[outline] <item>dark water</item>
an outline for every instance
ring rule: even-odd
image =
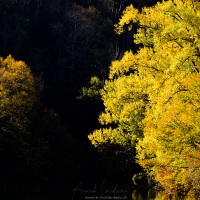
[[[81,180],[73,182],[73,181],[61,183],[59,182],[53,183],[46,181],[34,183],[20,184],[15,184],[7,186],[3,184],[0,189],[0,200],[19,200],[17,199],[24,200],[72,200],[99,199],[132,200],[184,200],[185,198],[166,195],[164,192],[160,192],[153,190],[145,189],[147,188],[141,189],[133,189],[133,185],[131,183],[121,182],[116,182],[118,181],[113,182],[105,180],[97,181],[92,181],[90,182]]]
[[[150,189],[137,189],[132,191],[132,196],[131,200],[200,200],[200,196],[198,194],[194,193],[191,191],[188,195],[178,194],[167,194],[166,192],[162,191],[158,191]]]
[[[187,199],[182,196],[174,195],[172,195],[166,194],[165,192],[153,190],[149,189],[150,190],[144,189],[136,189],[138,190],[133,190],[132,195],[132,200],[183,200]]]

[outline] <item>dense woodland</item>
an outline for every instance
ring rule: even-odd
[[[32,180],[43,177],[49,177],[53,181],[78,180],[82,177],[100,178],[104,177],[133,180],[136,185],[147,184],[163,188],[170,193],[178,191],[197,195],[200,188],[199,143],[199,66],[200,62],[199,49],[200,6],[199,2],[190,0],[186,1],[177,0],[171,1],[131,0],[122,1],[106,0],[0,0],[0,120],[0,184],[24,180]]]
[[[98,116],[103,106],[101,99],[78,98],[81,94],[81,88],[89,83],[90,77],[98,76],[102,81],[106,79],[111,61],[121,57],[124,51],[135,48],[132,43],[132,33],[127,32],[119,37],[114,30],[114,25],[118,20],[124,8],[131,3],[140,8],[146,5],[152,5],[151,1],[98,1],[36,0],[0,0],[0,40],[1,46],[0,51],[1,61],[0,104],[1,108],[0,119],[0,151],[1,163],[0,172],[1,182],[13,180],[24,177],[31,177],[52,176],[56,178],[67,177],[75,175],[77,177],[90,172],[91,176],[99,160],[98,156],[89,143],[87,136],[93,129],[98,127]],[[111,159],[104,155],[106,164]],[[117,163],[116,159],[108,168]]]

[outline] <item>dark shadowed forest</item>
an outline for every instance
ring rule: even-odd
[[[112,151],[108,154],[99,153],[91,146],[87,136],[93,129],[98,127],[98,116],[103,106],[101,99],[96,98],[90,99],[85,98],[79,99],[81,88],[89,84],[90,76],[97,76],[104,80],[107,78],[108,68],[112,60],[120,58],[125,51],[131,49],[137,49],[132,44],[132,37],[134,29],[119,36],[114,33],[114,24],[117,23],[124,8],[132,2],[136,8],[153,5],[155,2],[149,0],[139,1],[131,1],[96,0],[92,1],[64,0],[0,0],[0,55],[4,60],[9,54],[16,60],[22,60],[29,66],[32,74],[37,82],[36,91],[36,101],[29,112],[25,114],[29,122],[22,129],[6,124],[9,120],[11,121],[9,114],[6,119],[1,113],[0,154],[1,163],[0,172],[0,183],[3,184],[15,181],[20,181],[40,178],[45,176],[57,180],[62,180],[70,178],[79,180],[81,176],[97,177],[102,175],[114,177],[122,176],[128,178],[127,173],[132,173],[131,169],[127,171],[123,167],[126,163],[126,159],[124,155],[119,159],[112,155]],[[19,109],[17,115],[23,115]]]

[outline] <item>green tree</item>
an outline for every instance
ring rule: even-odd
[[[135,44],[140,44],[140,48],[135,55],[131,52],[126,52],[121,60],[114,61],[110,68],[110,76],[101,92],[105,107],[105,112],[101,114],[99,119],[101,124],[109,127],[92,132],[94,133],[88,136],[92,143],[97,146],[103,143],[116,143],[122,145],[136,147],[138,162],[145,170],[169,192],[181,190],[186,192],[200,189],[199,180],[200,165],[199,158],[200,149],[199,142],[199,102],[199,87],[200,83],[199,74],[200,56],[199,47],[200,3],[197,1],[168,0],[158,4],[153,7],[145,8],[140,12],[131,5],[125,9],[116,29],[119,34],[123,32],[128,25],[130,29],[134,23],[138,23],[139,27],[134,37]]]

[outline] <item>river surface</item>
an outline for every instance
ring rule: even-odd
[[[54,183],[47,182],[49,181],[44,182],[21,184],[14,184],[9,186],[3,185],[0,189],[0,193],[1,197],[0,200],[19,200],[17,199],[24,200],[86,200],[91,199],[100,200],[104,199],[127,200],[184,200],[184,198],[178,197],[168,196],[162,192],[159,192],[154,190],[150,190],[146,188],[134,189],[132,184],[123,182],[112,182],[105,180],[95,182],[80,181],[76,182]]]

